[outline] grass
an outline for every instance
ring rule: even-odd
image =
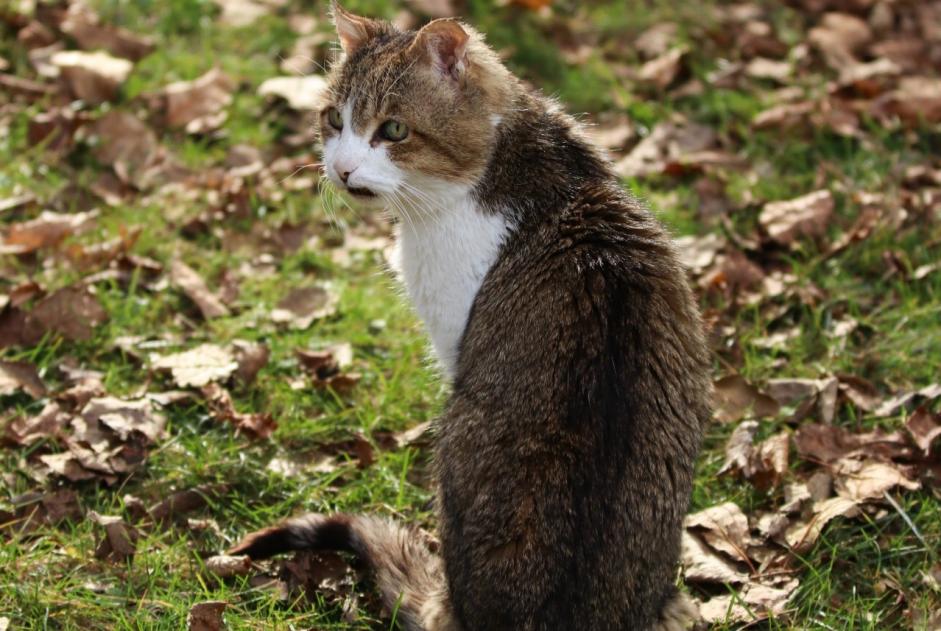
[[[273,273],[244,280],[236,315],[196,326],[190,304],[178,292],[104,282],[96,286],[111,319],[87,342],[75,343],[49,338],[29,349],[5,349],[3,357],[36,362],[49,384],[56,385],[57,367],[68,358],[105,373],[107,390],[118,395],[134,393],[151,378],[141,364],[115,347],[118,336],[171,337],[187,348],[203,341],[259,340],[269,345],[272,358],[253,385],[233,390],[239,410],[268,410],[280,426],[271,441],[249,442],[212,420],[199,403],[169,409],[169,438],[152,452],[145,466],[113,487],[90,483],[77,486],[83,510],[128,517],[127,494],[151,504],[174,491],[210,483],[227,483],[228,491],[195,516],[214,520],[218,528],[197,533],[180,526],[145,531],[132,563],[95,561],[96,527],[89,519],[41,529],[37,536],[0,538],[0,616],[9,616],[15,629],[180,629],[193,603],[224,599],[229,629],[298,628],[337,629],[393,628],[364,614],[356,623],[344,622],[340,605],[324,601],[307,605],[283,601],[243,579],[213,581],[203,571],[203,556],[230,546],[246,532],[298,511],[378,511],[433,528],[427,449],[376,450],[377,462],[362,470],[350,461],[329,472],[280,473],[267,466],[275,458],[309,463],[321,445],[379,431],[398,431],[435,417],[448,394],[428,361],[422,329],[375,255],[355,257],[349,267],[336,265],[324,249],[304,248],[276,259]],[[941,145],[941,130],[925,128],[915,136],[888,129],[871,129],[875,147],[821,132],[809,138],[751,131],[747,122],[764,107],[763,93],[706,88],[702,96],[675,98],[632,94],[614,72],[612,59],[634,64],[637,55],[617,42],[665,17],[679,22],[681,37],[696,44],[711,26],[690,3],[591,3],[561,3],[560,12],[585,18],[603,42],[583,66],[567,65],[550,37],[547,17],[469,0],[468,15],[519,74],[558,97],[574,112],[624,111],[644,129],[678,111],[737,140],[744,155],[763,177],[731,172],[726,186],[733,199],[787,199],[818,188],[822,170],[826,185],[840,184],[833,236],[850,227],[858,212],[849,200],[856,191],[891,191],[906,166],[928,163]],[[894,389],[917,388],[936,380],[941,348],[941,273],[916,281],[886,274],[885,251],[896,252],[909,270],[941,258],[941,229],[936,221],[900,233],[886,228],[832,258],[808,244],[783,257],[801,288],[819,287],[826,298],[806,305],[782,299],[773,311],[765,305],[741,307],[730,315],[741,353],[741,372],[750,379],[852,373]],[[892,507],[860,520],[836,520],[801,561],[805,570],[787,618],[762,622],[760,628],[886,629],[908,627],[904,609],[934,610],[941,600],[922,578],[938,561],[941,509],[936,491],[924,490],[895,497],[925,537],[925,546]],[[234,143],[271,148],[285,132],[282,120],[254,95],[261,80],[280,74],[277,62],[295,39],[282,14],[270,15],[249,29],[219,27],[209,0],[97,0],[103,20],[154,35],[158,50],[139,64],[124,88],[119,106],[134,108],[135,99],[175,80],[193,79],[216,65],[242,82],[222,139],[194,139],[169,131],[160,139],[189,165],[203,169],[219,162]],[[116,236],[123,226],[143,229],[133,252],[167,263],[177,255],[210,280],[257,257],[255,248],[232,246],[234,236],[249,242],[254,227],[304,221],[327,235],[333,230],[321,199],[308,191],[289,191],[277,205],[252,195],[252,218],[236,223],[224,237],[211,233],[183,239],[178,227],[212,205],[206,200],[143,198],[103,210],[97,229],[79,240],[92,243]],[[61,162],[27,141],[28,118],[50,106],[41,102],[13,115],[8,136],[0,138],[0,198],[26,189],[48,204],[68,182],[92,182],[102,170],[85,151]],[[734,500],[748,513],[778,505],[781,491],[760,492],[731,478],[716,476],[732,426],[710,426],[699,466],[692,510]],[[351,342],[362,381],[349,396],[289,386],[299,369],[292,353],[296,347],[319,347],[336,342]],[[265,320],[286,285],[330,281],[339,295],[339,314],[302,332],[275,330]],[[699,218],[692,180],[655,178],[631,183],[677,234],[704,234],[722,229]],[[35,278],[48,289],[68,285],[83,275],[65,264],[42,269],[7,257],[8,279]],[[26,471],[27,450],[3,449],[0,458],[6,489],[0,501],[38,488]],[[800,330],[785,353],[763,351],[750,342],[784,326]],[[709,45],[692,47],[693,74],[703,79],[718,63]],[[392,18],[399,7],[389,0],[349,1],[350,9]],[[798,43],[800,19],[794,12],[770,2],[786,35]],[[827,336],[833,322],[847,315],[860,321],[859,331],[843,340]],[[8,413],[36,414],[42,406],[23,395],[1,400]],[[730,220],[745,235],[756,225],[758,207],[749,205]],[[26,67],[23,52],[4,34],[0,52],[18,68]],[[341,210],[339,226],[356,225],[358,216]],[[762,423],[768,435],[784,427],[780,419]],[[729,304],[706,300],[705,305],[723,311]],[[845,414],[838,421],[854,426],[859,422]],[[320,29],[330,29],[319,5]],[[160,380],[150,390],[171,388]]]

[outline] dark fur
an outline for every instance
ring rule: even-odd
[[[606,163],[581,137],[574,122],[544,98],[518,90],[498,131],[475,193],[489,212],[507,212],[516,226],[478,292],[462,341],[453,393],[439,424],[435,453],[448,614],[463,631],[563,631],[642,630],[658,626],[673,606],[675,569],[702,431],[710,415],[709,360],[695,303],[668,236],[648,211],[622,188]],[[325,523],[333,523],[334,547],[352,549],[379,568],[412,563],[408,553],[379,555],[355,544],[357,528],[342,530],[350,517],[318,518],[301,537],[296,525],[270,531],[263,538],[248,541],[238,549],[257,557],[325,540]],[[427,620],[409,628],[433,628]]]

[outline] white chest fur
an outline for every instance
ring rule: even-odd
[[[447,377],[453,378],[456,367],[458,348],[475,297],[485,276],[495,261],[508,230],[507,222],[501,215],[479,211],[470,195],[463,195],[437,212],[435,217],[422,220],[405,220],[400,222],[394,263],[403,279],[410,298],[428,330],[438,359]]]

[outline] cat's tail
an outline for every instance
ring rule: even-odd
[[[373,569],[385,605],[407,631],[460,631],[451,611],[441,559],[433,554],[416,530],[405,528],[388,519],[365,515],[336,514],[328,516],[313,513],[287,520],[279,524],[250,534],[229,552],[259,559],[294,550],[346,551],[353,554]]]
[[[687,595],[676,589],[669,598],[661,611],[659,619],[654,625],[652,631],[686,631],[696,623],[700,618],[698,607]]]

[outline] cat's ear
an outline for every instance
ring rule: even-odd
[[[469,39],[469,35],[456,20],[449,18],[441,18],[430,22],[420,30],[412,47],[413,49],[418,48],[420,53],[427,56],[434,68],[440,72],[443,76],[459,82],[467,67],[467,47]]]
[[[331,12],[342,49],[349,56],[362,45],[382,30],[381,23],[367,18],[356,15],[347,11],[334,0],[331,4]]]

